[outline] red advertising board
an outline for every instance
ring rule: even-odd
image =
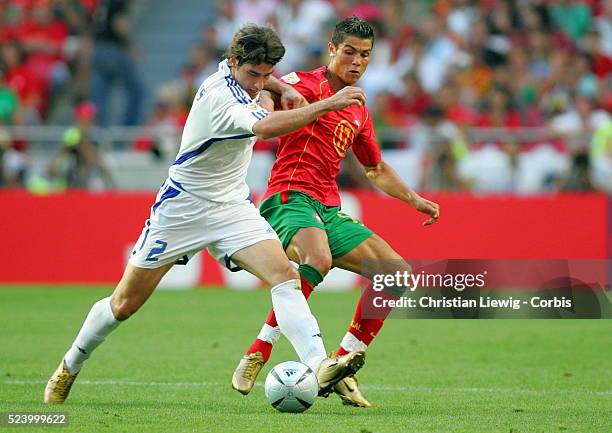
[[[515,197],[478,197],[467,195],[440,195],[430,197],[441,204],[441,221],[430,227],[420,225],[425,218],[400,201],[372,192],[353,192],[353,198],[360,210],[362,220],[406,258],[477,258],[600,259],[609,257],[609,249],[612,244],[609,200],[607,196],[598,194],[567,195],[523,198]],[[37,196],[21,191],[0,191],[0,240],[0,283],[89,283],[112,284],[120,278],[130,246],[138,238],[154,198],[153,194],[71,192],[59,195]],[[202,261],[203,272],[198,277],[199,284],[225,284],[221,269],[206,255]]]

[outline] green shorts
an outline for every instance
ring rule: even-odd
[[[325,206],[307,194],[299,191],[290,191],[286,193],[278,193],[271,196],[262,202],[259,208],[261,214],[277,233],[285,249],[287,248],[292,238],[300,228],[317,227],[326,231],[332,258],[338,258],[348,253],[374,233],[358,220],[341,212],[339,207]]]

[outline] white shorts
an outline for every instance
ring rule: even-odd
[[[136,244],[129,260],[132,265],[142,268],[156,268],[170,263],[185,264],[196,253],[207,247],[211,255],[222,264],[232,269],[230,258],[235,252],[264,240],[273,239],[280,242],[276,233],[249,199],[234,204],[222,204],[210,202],[194,196],[183,189],[171,179],[167,179],[158,194],[150,215]]]

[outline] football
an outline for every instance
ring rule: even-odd
[[[308,409],[314,403],[318,393],[318,382],[315,374],[307,365],[294,361],[288,361],[279,364],[272,368],[268,374],[265,383],[265,395],[272,406],[280,412],[300,413]]]

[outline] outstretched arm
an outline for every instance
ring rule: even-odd
[[[397,198],[411,205],[418,211],[431,216],[423,225],[431,225],[438,221],[440,213],[438,204],[428,200],[422,197],[404,183],[394,169],[383,161],[381,161],[375,166],[364,166],[368,178],[380,189],[390,196]]]
[[[267,139],[282,135],[299,129],[311,123],[318,118],[331,111],[336,111],[355,104],[364,105],[366,101],[365,93],[359,87],[347,86],[330,97],[303,107],[287,111],[279,111],[268,114],[265,118],[256,122],[252,129],[253,133],[262,139]]]

